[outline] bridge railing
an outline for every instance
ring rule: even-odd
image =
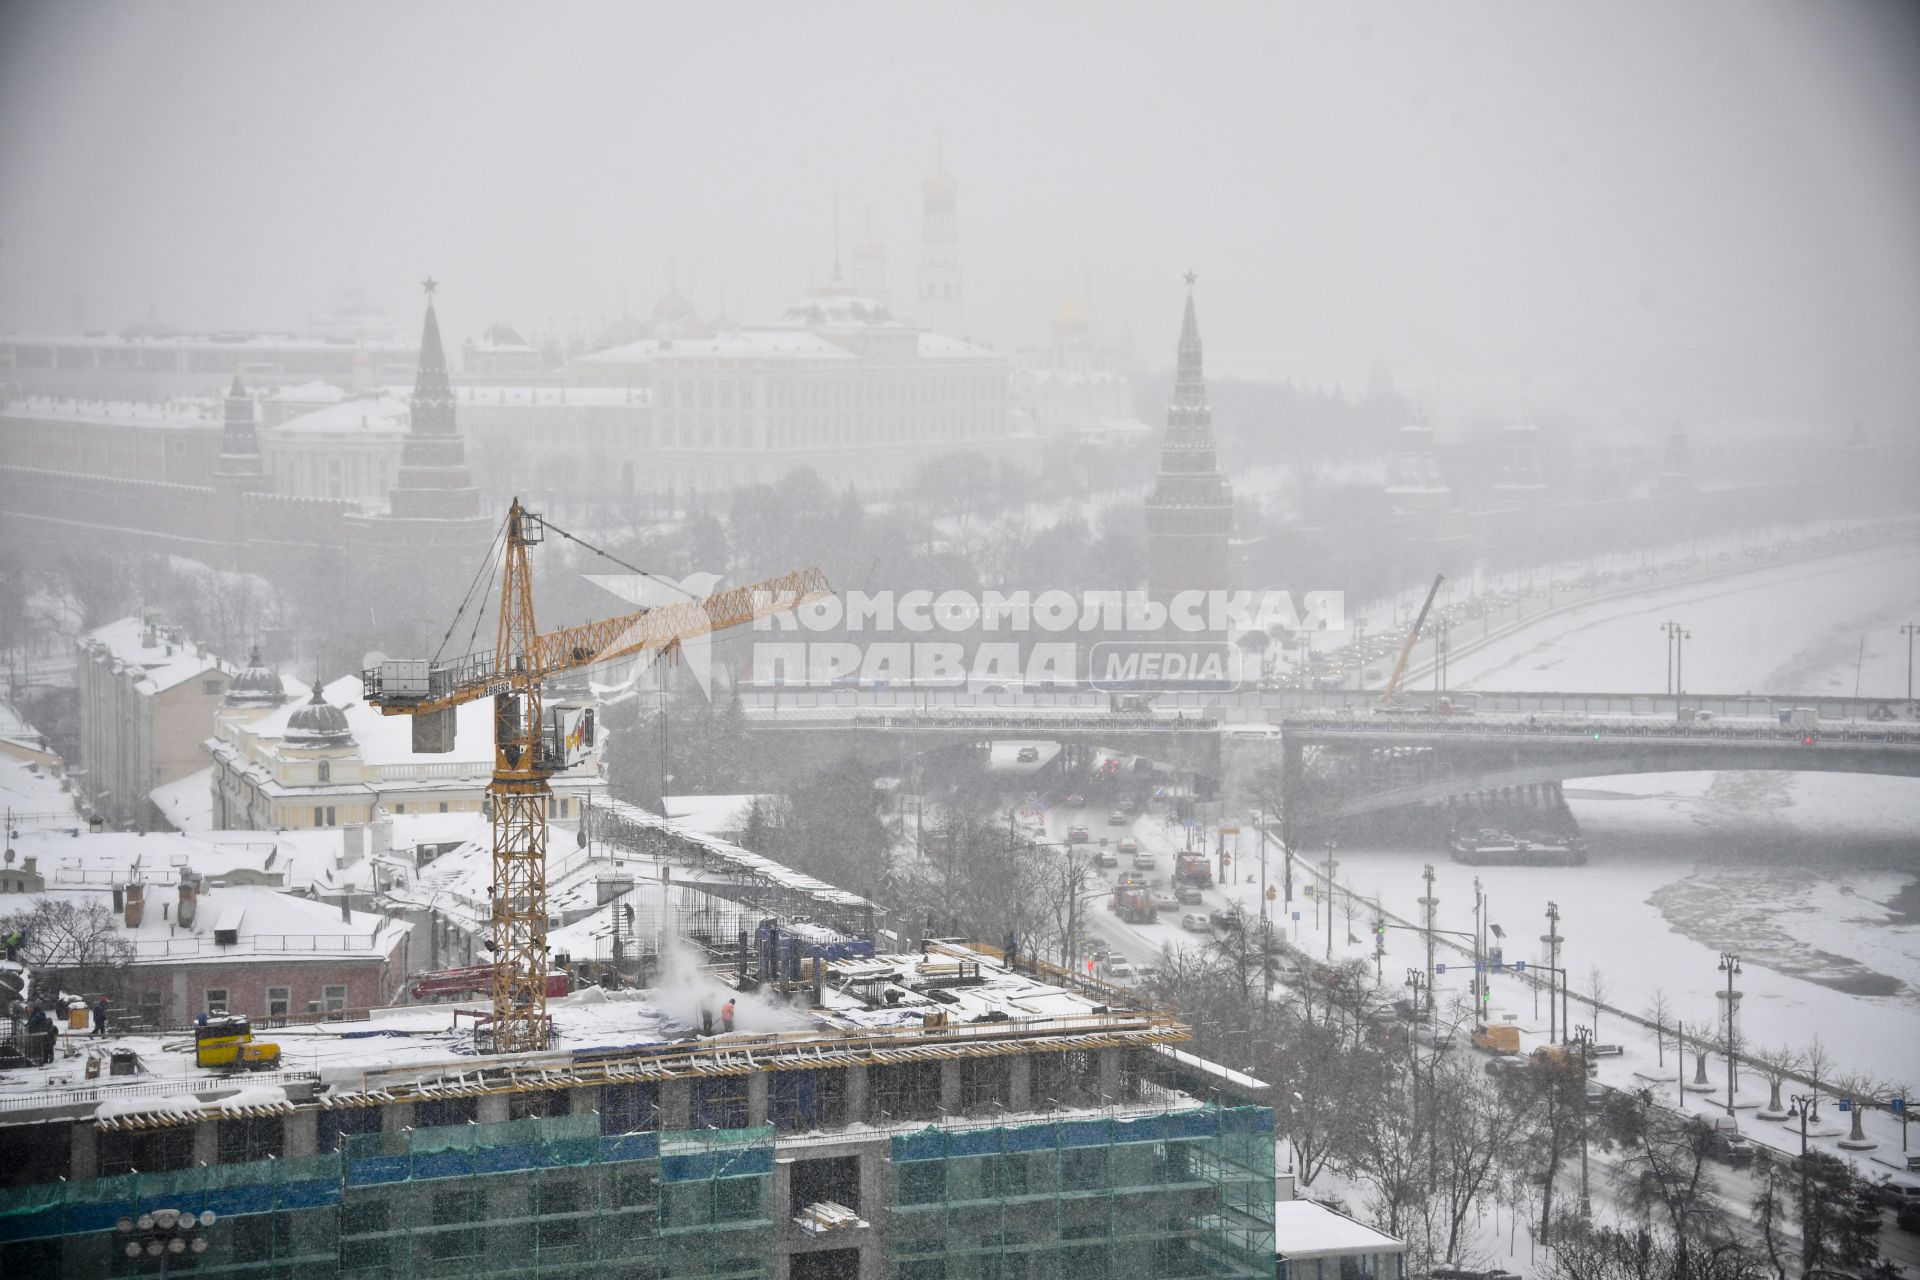
[[[1769,724],[1700,724],[1664,723],[1627,717],[1494,719],[1481,716],[1417,718],[1342,716],[1309,712],[1283,720],[1283,731],[1309,736],[1319,732],[1413,736],[1594,738],[1601,739],[1654,739],[1703,742],[1739,742],[1820,747],[1841,745],[1920,746],[1920,726],[1882,725],[1867,722],[1825,723],[1807,728]]]

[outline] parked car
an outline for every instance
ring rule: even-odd
[[[1752,1164],[1755,1158],[1755,1149],[1751,1141],[1738,1131],[1729,1118],[1719,1117],[1710,1124],[1703,1119],[1695,1121],[1702,1133],[1702,1151],[1709,1158],[1736,1168],[1744,1168]]]
[[[1900,1230],[1911,1233],[1920,1234],[1920,1202],[1903,1204],[1896,1212],[1896,1225]]]
[[[1184,914],[1181,918],[1181,927],[1184,931],[1205,933],[1210,931],[1210,925],[1207,915],[1192,912]]]
[[[1071,828],[1068,833],[1068,843],[1090,843],[1090,834],[1085,827],[1076,826]]]
[[[1019,748],[1016,757],[1017,762],[1022,763],[1037,762],[1039,758],[1039,748],[1034,746],[1026,746]]]

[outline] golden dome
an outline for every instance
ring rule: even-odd
[[[1056,333],[1081,333],[1087,329],[1087,316],[1084,308],[1077,299],[1069,298],[1060,304],[1056,311],[1053,323]]]

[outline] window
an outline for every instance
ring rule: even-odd
[[[163,1015],[163,994],[157,990],[142,991],[139,998],[139,1016],[141,1025],[152,1028],[159,1028]]]
[[[395,811],[397,815],[404,815],[406,812],[406,807],[404,803],[398,803],[395,807]]]
[[[327,806],[325,811],[326,819],[325,825],[331,827],[335,825],[335,806]]]
[[[329,761],[323,760],[318,762],[318,781],[321,783],[329,783],[331,770]]]
[[[448,806],[447,802],[443,801],[438,803],[438,812],[444,814],[448,812]]]
[[[269,1018],[288,1017],[291,1002],[289,986],[276,986],[267,988],[266,1001],[266,1014]]]
[[[203,680],[202,685],[203,693],[216,695],[224,692],[221,679],[216,677]]]
[[[325,1009],[329,1012],[343,1011],[347,1006],[348,994],[348,986],[344,984],[328,984],[323,987],[323,1001]]]
[[[324,816],[325,810],[321,807],[316,806],[313,811],[313,826],[319,827],[324,825]]]
[[[207,989],[205,993],[206,1003],[206,1012],[210,1015],[222,1015],[228,1013],[228,989]]]

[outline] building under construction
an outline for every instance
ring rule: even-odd
[[[555,869],[559,901],[589,900],[550,934],[576,975],[601,981],[549,1002],[550,1049],[514,1054],[484,1053],[485,1000],[362,1011],[252,1031],[279,1046],[277,1070],[252,1074],[195,1065],[192,1027],[118,1039],[0,1076],[0,1139],[12,1156],[0,1179],[0,1275],[337,1276],[884,1277],[1272,1276],[1274,1265],[1274,1127],[1263,1084],[1180,1051],[1189,1029],[1113,990],[951,940],[893,938],[871,904],[715,839],[691,836],[649,815],[620,809],[595,816],[594,839]]]

